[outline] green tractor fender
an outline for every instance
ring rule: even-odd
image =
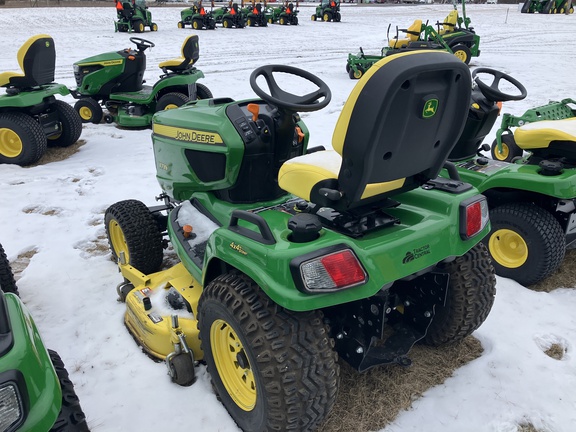
[[[6,95],[0,96],[0,108],[24,108],[36,105],[41,103],[48,97],[58,94],[65,96],[70,94],[70,90],[64,85],[55,83],[43,86],[38,90],[27,92],[23,92],[16,95]]]
[[[16,295],[11,293],[0,294],[0,318],[8,317],[10,332],[6,333],[5,328],[0,331],[1,336],[11,335],[13,344],[8,352],[0,352],[0,383],[7,381],[12,381],[16,384],[17,393],[26,392],[19,397],[27,399],[27,415],[19,430],[28,431],[38,431],[51,430],[57,418],[62,405],[62,394],[57,374],[34,322],[30,314]],[[1,323],[0,327],[5,327]]]
[[[484,172],[479,172],[471,170],[458,170],[463,180],[472,184],[482,193],[490,190],[499,189],[511,189],[539,194],[554,197],[561,199],[572,199],[576,194],[576,171],[570,169],[566,169],[558,175],[552,176],[540,175],[540,167],[536,165],[527,165],[501,162],[489,164],[496,168],[489,168]]]

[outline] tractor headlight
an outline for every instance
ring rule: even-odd
[[[291,264],[292,272],[295,278],[298,288],[305,292],[314,293],[318,293],[333,292],[363,284],[368,280],[367,274],[357,257],[351,249],[338,247],[316,252],[313,256],[306,256],[295,259]]]
[[[17,386],[14,382],[9,381],[0,385],[0,432],[11,430],[22,421],[24,413],[22,407],[21,397],[20,397]]]

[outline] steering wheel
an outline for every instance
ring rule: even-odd
[[[489,68],[477,68],[472,73],[472,78],[476,83],[482,93],[488,100],[493,102],[500,101],[523,100],[527,95],[527,90],[521,83],[512,77],[502,72]],[[508,81],[520,91],[520,95],[513,95],[502,92],[499,88],[499,84],[501,80]],[[485,73],[494,77],[492,84],[488,85],[481,80],[477,75],[481,73]]]
[[[140,51],[144,51],[149,48],[152,48],[156,45],[152,42],[138,37],[130,37],[129,40],[135,44],[136,44],[138,50]]]
[[[283,65],[266,65],[260,67],[253,71],[250,77],[250,86],[259,97],[270,104],[292,111],[309,112],[319,110],[327,106],[331,99],[331,92],[326,83],[316,76],[309,72],[295,67]],[[318,89],[305,95],[301,96],[286,92],[279,87],[273,75],[274,72],[285,73],[303,78],[311,82],[316,85]],[[269,87],[270,95],[259,87],[256,80],[260,76],[264,77]]]

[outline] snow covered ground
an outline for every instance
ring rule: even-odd
[[[149,130],[129,131],[105,124],[84,126],[82,138],[85,142],[76,153],[64,160],[28,168],[0,165],[0,239],[11,261],[28,251],[32,257],[19,282],[22,298],[32,312],[48,346],[59,351],[70,372],[92,430],[100,432],[169,430],[234,431],[238,429],[213,393],[204,367],[198,368],[199,380],[192,387],[182,388],[170,383],[164,364],[154,362],[141,352],[122,324],[124,305],[116,302],[115,286],[122,280],[108,254],[102,215],[110,204],[130,197],[152,205],[158,192]],[[475,334],[485,349],[481,357],[456,371],[444,384],[431,389],[386,428],[385,432],[428,431],[516,431],[519,424],[532,423],[539,431],[566,432],[576,431],[576,289],[567,286],[548,293],[533,292],[509,280],[498,278],[496,303],[486,322]],[[333,100],[325,110],[303,115],[312,133],[311,145],[329,145],[338,113],[355,83],[345,72],[346,55],[362,46],[366,53],[377,53],[385,43],[387,25],[408,27],[416,17],[435,22],[446,17],[452,6],[436,5],[377,7],[344,5],[341,23],[310,22],[312,3],[300,7],[300,26],[272,26],[268,28],[226,29],[199,32],[201,56],[197,66],[207,75],[203,81],[216,97],[253,98],[248,79],[253,68],[266,63],[282,63],[304,68],[326,80],[333,92]],[[537,105],[575,95],[571,94],[576,56],[572,44],[576,30],[576,15],[522,15],[516,5],[468,5],[467,12],[481,38],[481,55],[471,61],[471,67],[491,67],[513,75],[527,87],[529,94],[524,101],[506,103],[503,110],[517,114]],[[48,33],[55,39],[57,54],[56,81],[74,88],[72,62],[98,53],[130,47],[127,34],[114,33],[114,8],[50,8],[0,9],[0,72],[18,69],[16,53],[23,42],[33,34]],[[191,30],[178,30],[179,8],[150,7],[160,31],[139,35],[157,44],[148,52],[147,81],[152,84],[160,73],[157,63],[178,56],[181,44]],[[561,360],[552,359],[543,352],[555,342],[566,350]]]

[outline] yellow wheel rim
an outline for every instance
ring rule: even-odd
[[[521,266],[527,261],[528,255],[528,247],[521,235],[514,231],[507,229],[500,229],[491,234],[489,241],[489,249],[492,256],[496,262],[504,267],[511,268],[517,268]]]
[[[329,17],[328,14],[324,14],[323,19],[325,22],[329,21]]]
[[[6,157],[12,158],[16,157],[20,155],[23,149],[23,144],[21,139],[19,135],[11,129],[5,128],[0,128],[0,154]]]
[[[178,28],[183,28],[183,25],[180,21],[178,24]]]
[[[210,331],[210,338],[212,351],[214,360],[218,373],[227,392],[237,405],[243,410],[248,412],[255,408],[257,397],[256,386],[254,375],[240,339],[232,327],[223,320],[217,320],[212,323]]]
[[[198,23],[197,22],[193,22],[193,28],[197,30],[199,27]]]
[[[229,27],[229,23],[228,21],[224,21],[223,26],[224,28],[228,28]]]
[[[78,111],[80,116],[83,120],[88,121],[92,118],[93,114],[92,109],[86,106],[82,106]]]
[[[494,154],[497,160],[504,161],[508,158],[510,154],[510,150],[509,146],[504,143],[502,143],[502,152],[499,152],[497,146],[494,152]]]
[[[129,263],[130,259],[128,248],[125,236],[119,224],[116,220],[111,220],[108,227],[110,238],[115,255],[119,258],[121,253],[124,252],[126,262]]]
[[[356,70],[358,71],[354,71],[354,78],[358,79],[362,77],[363,73],[361,70]]]
[[[166,110],[167,110],[179,108],[179,106],[175,104],[169,104],[163,109]]]
[[[467,56],[466,52],[462,50],[457,50],[459,51],[454,52],[454,55],[460,60],[465,63],[467,58]]]

